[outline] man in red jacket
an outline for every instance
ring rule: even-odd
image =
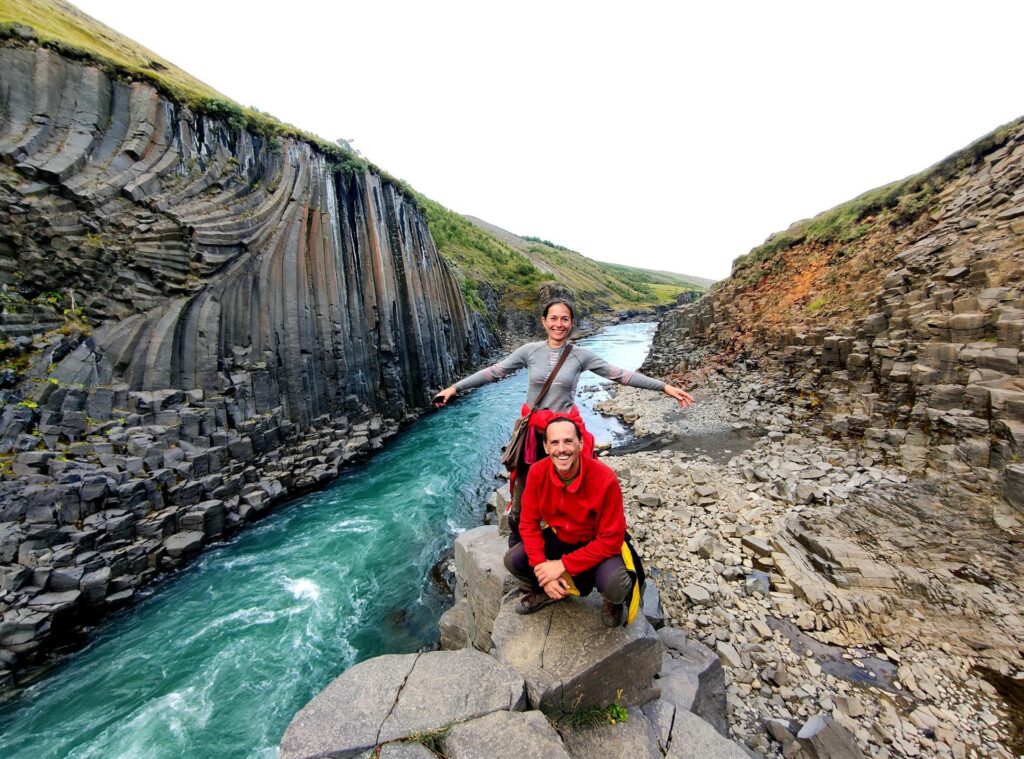
[[[583,457],[580,431],[571,419],[558,415],[546,427],[544,446],[547,457],[530,467],[522,499],[520,526],[522,541],[504,555],[504,564],[525,592],[516,608],[517,613],[528,614],[569,595],[573,587],[586,596],[596,587],[604,598],[602,621],[611,628],[621,624],[624,602],[631,594],[634,578],[626,569],[621,554],[626,527],[621,490],[615,472],[595,458]]]

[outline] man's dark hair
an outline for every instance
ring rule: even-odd
[[[567,422],[573,425],[576,432],[577,440],[582,441],[582,433],[576,422],[568,416],[557,416],[552,418],[545,427],[544,436],[545,442],[547,439],[547,429],[553,424],[561,422]]]
[[[575,314],[574,309],[571,303],[565,299],[561,298],[556,298],[547,302],[544,307],[542,313],[542,318],[546,318],[551,307],[558,304],[566,306],[569,310],[572,321],[575,322]]]

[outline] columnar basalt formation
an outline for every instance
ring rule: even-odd
[[[677,372],[753,358],[758,365],[783,367],[791,387],[790,402],[804,407],[828,434],[860,441],[884,453],[887,460],[919,473],[927,468],[954,473],[975,488],[993,486],[1021,510],[1024,503],[1024,359],[1024,124],[1016,123],[983,155],[971,155],[957,175],[934,189],[927,209],[909,224],[894,225],[883,215],[864,219],[851,242],[831,246],[807,244],[778,253],[750,274],[736,275],[696,303],[674,311],[663,321],[644,371]]]
[[[132,589],[294,489],[321,483],[347,461],[375,446],[490,349],[490,338],[468,308],[415,203],[394,183],[368,171],[336,165],[312,144],[297,139],[268,137],[189,110],[144,83],[117,80],[98,67],[30,44],[0,48],[0,349],[5,365],[0,381],[0,576],[4,595],[0,599],[0,672],[42,649],[53,622],[86,605],[92,614],[123,600]]]

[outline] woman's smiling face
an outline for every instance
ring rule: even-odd
[[[542,319],[542,324],[547,334],[549,340],[556,343],[563,343],[568,336],[572,328],[573,324],[572,316],[567,306],[560,303],[555,303],[550,306],[546,315]]]

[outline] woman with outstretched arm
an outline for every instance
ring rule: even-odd
[[[584,430],[584,455],[593,455],[593,435],[586,431],[573,399],[581,372],[588,370],[602,377],[625,385],[664,392],[685,408],[693,404],[693,398],[682,389],[639,373],[613,366],[588,349],[569,344],[568,339],[574,325],[574,311],[568,300],[554,299],[543,308],[541,323],[547,335],[546,340],[524,344],[500,361],[463,379],[439,392],[434,399],[436,405],[443,406],[459,392],[504,379],[522,368],[527,368],[529,379],[527,398],[522,410],[524,416],[530,414],[530,427],[539,435],[528,435],[525,461],[512,472],[511,544],[519,542],[518,529],[519,508],[526,472],[530,464],[544,456],[539,437],[552,414],[569,414]],[[568,353],[538,405],[537,399],[566,348]]]

